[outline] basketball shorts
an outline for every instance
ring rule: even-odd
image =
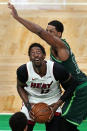
[[[77,86],[76,90],[75,90],[73,95],[72,98],[67,100],[63,106],[62,111],[62,116],[69,122],[73,124],[78,126],[79,125],[80,125],[82,121],[86,118],[87,118],[87,82],[86,82],[82,84],[78,86]]]

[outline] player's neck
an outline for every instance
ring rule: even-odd
[[[45,75],[46,75],[47,68],[46,61],[43,61],[42,65],[39,67],[37,67],[33,66],[36,73],[42,77]]]

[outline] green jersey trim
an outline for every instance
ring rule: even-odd
[[[79,88],[80,89],[84,87],[87,86],[87,82],[84,82],[84,83],[76,87],[76,92]]]
[[[70,103],[66,110],[62,115],[63,116],[65,116],[68,112],[72,104],[73,100],[74,99],[76,95],[75,96],[76,91],[75,91],[71,101],[70,102]],[[75,125],[79,126],[79,124],[70,120],[66,119],[67,121]]]
[[[73,100],[74,99],[76,95],[75,96],[76,91],[74,91],[74,94],[72,98],[71,99],[70,103],[67,108],[66,111],[61,115],[64,116],[68,113],[68,112],[72,104]]]
[[[62,63],[62,61],[61,60],[57,60],[51,53],[50,57],[51,55],[52,60],[56,61],[54,62]]]
[[[64,43],[69,50],[70,48],[68,44],[65,39],[61,39]]]
[[[50,48],[50,56],[53,61],[60,63],[64,62],[60,60],[58,60],[52,55],[51,51],[52,53],[51,49],[52,51],[52,48]],[[66,47],[67,47],[70,52],[70,48],[68,44],[65,39],[61,39]]]
[[[77,123],[70,120],[66,119],[67,121],[77,126],[81,125]]]
[[[86,86],[87,86],[87,82],[84,82],[84,83],[76,87],[76,89],[73,94],[74,94],[71,99],[70,103],[67,108],[66,111],[61,115],[64,116],[68,113],[68,112],[72,104],[74,99],[76,96],[76,91]],[[78,123],[71,121],[67,119],[67,121],[68,121],[73,124],[76,125],[80,125]]]

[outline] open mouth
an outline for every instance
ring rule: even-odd
[[[36,65],[39,65],[40,64],[40,60],[39,59],[35,59],[34,61]]]
[[[33,60],[36,62],[37,62],[41,61],[38,59]]]

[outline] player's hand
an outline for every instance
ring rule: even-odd
[[[15,18],[19,17],[18,16],[18,14],[15,8],[12,4],[8,3],[8,8],[12,9],[11,10],[11,15]]]
[[[32,110],[32,109],[34,105],[34,103],[31,103],[31,109],[29,113],[29,115],[31,118],[32,119],[35,121],[34,111],[33,113]]]
[[[50,122],[54,116],[54,112],[52,106],[49,106],[49,107],[51,111],[50,118],[49,116],[48,122]]]
[[[35,122],[35,120],[36,116],[35,118],[33,111],[32,113],[32,109],[29,113],[30,118],[34,120]]]
[[[58,108],[58,107],[57,103],[54,103],[50,105],[50,108],[52,108],[54,114]]]
[[[52,112],[49,118],[48,122],[50,122],[54,116],[55,113],[58,107],[56,103],[52,103],[54,104],[49,105],[49,109],[50,108]]]

